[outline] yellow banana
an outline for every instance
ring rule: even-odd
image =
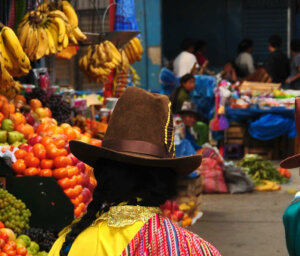
[[[77,40],[82,41],[86,40],[87,36],[82,32],[78,26],[76,27],[72,30],[72,31],[74,35]]]
[[[28,69],[32,66],[30,66],[30,61],[26,54],[25,54],[21,45],[18,39],[13,30],[8,27],[4,26],[6,27],[3,27],[1,32],[5,47],[7,48],[12,55],[12,56],[16,58],[19,64],[23,67]]]
[[[1,33],[0,34],[0,58],[2,58],[2,62],[3,62],[6,69],[10,72],[12,72],[13,68],[13,64],[11,58],[4,45]]]
[[[36,30],[38,30],[38,40],[39,42],[37,50],[35,53],[35,60],[37,60],[45,56],[49,51],[48,40],[47,35],[45,31],[42,27],[40,27]]]
[[[58,43],[62,43],[65,35],[66,33],[66,27],[65,23],[62,19],[58,17],[54,17],[52,20],[55,25],[56,25],[58,33],[58,35],[57,39]]]
[[[66,33],[63,40],[63,47],[64,49],[68,47],[69,43],[69,39]]]
[[[22,44],[23,50],[24,48],[25,43],[26,39],[27,35],[28,37],[29,30],[31,26],[28,20],[21,28],[20,31],[18,28],[18,36],[21,46]]]
[[[53,23],[49,23],[47,27],[47,28],[51,34],[52,37],[55,44],[56,50],[56,51],[60,50],[57,48],[59,48],[58,43],[58,33],[57,28]]]
[[[28,30],[31,32],[28,36],[25,45],[26,49],[28,49],[28,51],[26,51],[30,59],[33,60],[35,59],[35,54],[39,46],[39,37],[37,28],[33,27],[31,29],[32,31]]]
[[[141,56],[143,53],[143,49],[140,39],[136,37],[135,36],[132,40],[136,47],[137,47],[138,51],[138,52]]]
[[[67,17],[70,24],[72,28],[72,29],[78,27],[78,18],[76,13],[72,5],[67,1],[62,1],[62,10]]]
[[[47,27],[44,30],[46,31],[48,40],[49,49],[51,54],[55,54],[56,52],[56,46],[53,38],[51,33]]]

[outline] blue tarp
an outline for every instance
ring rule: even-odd
[[[135,15],[135,1],[133,0],[116,0],[116,4],[115,23],[114,28],[116,31],[129,30],[138,30],[138,26]]]
[[[194,148],[190,142],[186,139],[182,139],[178,145],[175,145],[175,151],[176,157],[180,157],[194,155],[196,154],[196,152]]]
[[[208,119],[212,119],[214,114],[214,89],[216,85],[216,78],[211,76],[205,75],[195,75],[195,82],[196,84],[195,89],[191,94],[192,99],[195,103],[197,107],[198,112],[200,112],[204,117]]]
[[[271,114],[267,114],[262,116],[258,119],[250,124],[248,130],[250,135],[254,138],[260,140],[270,140],[285,134],[288,134],[289,137],[294,138],[298,135],[297,134],[294,120],[293,118],[285,117],[281,115]]]

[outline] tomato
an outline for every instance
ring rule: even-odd
[[[34,176],[38,175],[40,171],[38,170],[40,169],[33,167],[29,167],[31,168],[27,168],[25,171],[25,175],[28,176]]]
[[[77,175],[76,177],[77,179],[77,183],[78,185],[82,185],[83,181],[83,177],[81,175]]]
[[[78,168],[75,166],[68,166],[67,169],[68,173],[68,177],[71,178],[74,176],[78,175],[80,173]]]
[[[11,246],[13,250],[14,249],[15,250],[17,246],[16,242],[11,240],[6,243]]]
[[[17,159],[23,159],[27,156],[27,152],[25,150],[21,149],[20,149],[18,150],[14,153],[14,154]]]
[[[19,247],[17,250],[17,254],[22,255],[26,256],[25,255],[27,254],[27,249],[24,247]]]
[[[53,176],[57,179],[64,179],[62,178],[68,177],[68,170],[65,168],[58,168],[53,171]]]
[[[73,189],[76,195],[76,197],[80,195],[83,189],[84,188],[80,185],[76,185]]]
[[[4,252],[0,252],[0,256],[7,256],[8,254]]]
[[[24,160],[23,159],[19,159],[14,163],[13,162],[12,167],[14,171],[18,174],[24,174],[25,168],[26,170],[26,165]]]
[[[54,140],[49,136],[44,136],[41,141],[41,145],[42,143],[45,147],[50,144],[54,142]]]
[[[62,149],[64,148],[66,143],[65,140],[61,139],[57,139],[59,140],[55,140],[54,143],[57,147],[57,148]]]
[[[64,189],[67,189],[73,187],[71,181],[71,179],[67,178],[62,178],[64,179],[60,179],[57,181],[60,186]]]
[[[39,158],[38,158],[34,156],[32,156],[28,154],[25,158],[25,163],[27,167],[38,167],[40,163],[40,162]]]
[[[1,232],[0,235],[0,239],[2,239],[6,242],[5,243],[9,240],[9,237],[7,233],[3,232]]]
[[[3,222],[1,220],[0,222],[0,229],[5,228],[5,226]]]
[[[51,159],[42,159],[40,165],[42,169],[52,169],[53,167],[53,162],[55,162]]]
[[[64,190],[65,194],[71,199],[73,199],[80,195],[83,189],[81,185],[77,185],[73,188],[69,188]]]
[[[52,143],[46,146],[47,156],[48,158],[53,159],[58,156],[58,152],[59,153],[57,148],[55,144]]]
[[[67,150],[64,148],[60,149],[58,149],[58,156],[67,156],[68,154]]]
[[[36,157],[40,159],[45,159],[46,157],[46,149],[43,144],[39,143],[36,143],[33,147],[33,152]]]
[[[54,161],[54,166],[58,168],[64,167],[68,167],[67,166],[72,164],[72,160],[68,157],[64,156],[59,156],[55,158]]]
[[[72,130],[74,129],[70,127],[65,129],[64,128],[64,133],[68,138],[68,140],[73,140],[77,138],[77,134],[75,130]]]
[[[40,174],[40,176],[47,177],[52,177],[52,170],[50,169],[41,169]]]

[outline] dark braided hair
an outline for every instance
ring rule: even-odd
[[[81,220],[73,225],[71,231],[67,235],[64,243],[60,251],[60,256],[67,256],[72,245],[72,244],[78,235],[92,224],[95,219],[98,212],[103,213],[108,211],[110,207],[125,202],[129,205],[152,206],[154,207],[159,206],[167,200],[176,196],[177,192],[177,176],[175,172],[168,168],[162,168],[146,166],[139,166],[132,164],[127,164],[114,161],[99,159],[94,169],[95,178],[97,179],[98,184],[93,193],[93,200],[89,205],[87,209],[87,213],[83,216]],[[137,198],[143,199],[139,203]]]

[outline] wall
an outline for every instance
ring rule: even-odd
[[[161,66],[161,7],[160,0],[135,0],[136,16],[139,28],[141,32],[141,38],[144,50],[143,57],[141,61],[133,65],[137,71],[141,78],[141,87],[148,89],[155,90],[159,89],[158,77]]]

